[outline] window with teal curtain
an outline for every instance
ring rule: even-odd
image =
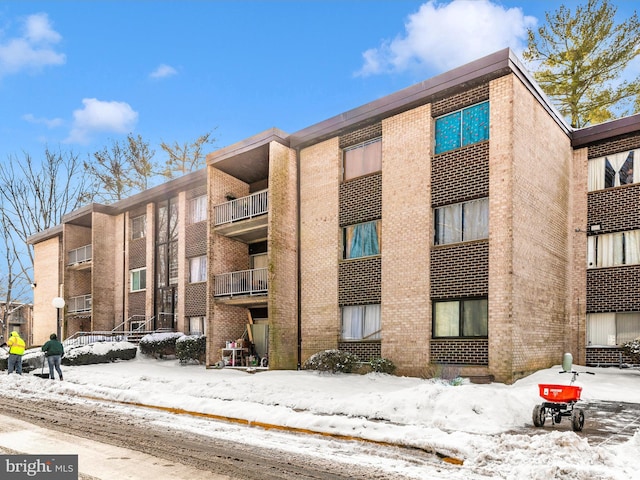
[[[489,103],[485,102],[480,104],[464,109],[462,113],[462,146],[464,146],[480,142],[489,139]]]
[[[484,102],[438,118],[435,123],[435,154],[439,154],[447,151],[456,149],[468,145],[481,142],[489,139],[489,102]]]
[[[460,147],[461,129],[461,112],[459,111],[452,114],[447,115],[436,120],[435,131],[436,144],[435,149],[436,154],[455,149]]]
[[[348,259],[376,255],[380,254],[380,240],[379,221],[372,221],[343,228],[344,254],[344,258]]]

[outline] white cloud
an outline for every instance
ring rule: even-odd
[[[54,128],[63,125],[64,121],[60,118],[49,119],[41,117],[36,117],[32,114],[26,114],[22,116],[23,120],[24,120],[30,123],[39,124],[43,124],[50,128]]]
[[[66,55],[55,51],[55,45],[61,41],[62,36],[53,29],[47,14],[41,13],[28,16],[24,22],[23,32],[20,36],[0,41],[0,77],[10,74],[14,74],[24,70],[37,71],[46,66],[53,65],[63,65],[66,61]]]
[[[88,143],[92,134],[102,132],[127,133],[131,131],[137,122],[138,118],[138,113],[133,110],[130,105],[124,102],[108,101],[103,101],[93,98],[86,98],[82,100],[84,107],[73,112],[74,121],[69,136],[65,141],[67,143]]]
[[[165,64],[160,64],[150,75],[151,78],[163,78],[175,75],[178,73],[176,69],[170,66]]]
[[[364,65],[357,74],[362,76],[403,71],[416,68],[421,69],[434,68],[440,71],[445,71],[507,47],[519,53],[524,49],[527,36],[527,29],[535,27],[537,21],[536,17],[524,16],[522,8],[506,8],[489,0],[456,0],[446,3],[430,0],[421,6],[417,13],[410,15],[405,25],[405,32],[394,39],[384,41],[379,47],[370,49],[363,53]]]

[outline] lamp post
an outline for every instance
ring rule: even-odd
[[[65,305],[65,301],[63,298],[59,297],[55,297],[52,301],[52,305],[56,308],[57,312],[57,336],[60,341],[61,341],[61,309],[63,309]]]

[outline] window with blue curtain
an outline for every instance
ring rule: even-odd
[[[343,238],[344,254],[342,258],[349,259],[376,255],[380,254],[380,220],[368,222],[345,227],[343,230]]]
[[[489,139],[489,102],[487,101],[438,118],[435,123],[435,154],[441,153],[468,145],[481,142]]]

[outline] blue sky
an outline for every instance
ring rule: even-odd
[[[25,151],[38,157],[46,145],[86,155],[104,148],[113,140],[124,139],[128,133],[139,134],[153,145],[160,157],[159,141],[184,143],[212,130],[217,140],[208,150],[224,147],[274,126],[291,133],[507,46],[519,53],[525,46],[527,28],[544,23],[544,12],[555,10],[563,3],[573,9],[578,1],[477,0],[431,1],[396,0],[392,1],[44,1],[17,0],[0,2],[0,162]],[[615,0],[621,20],[633,14],[636,1]],[[640,71],[640,61],[633,65],[636,76]]]

